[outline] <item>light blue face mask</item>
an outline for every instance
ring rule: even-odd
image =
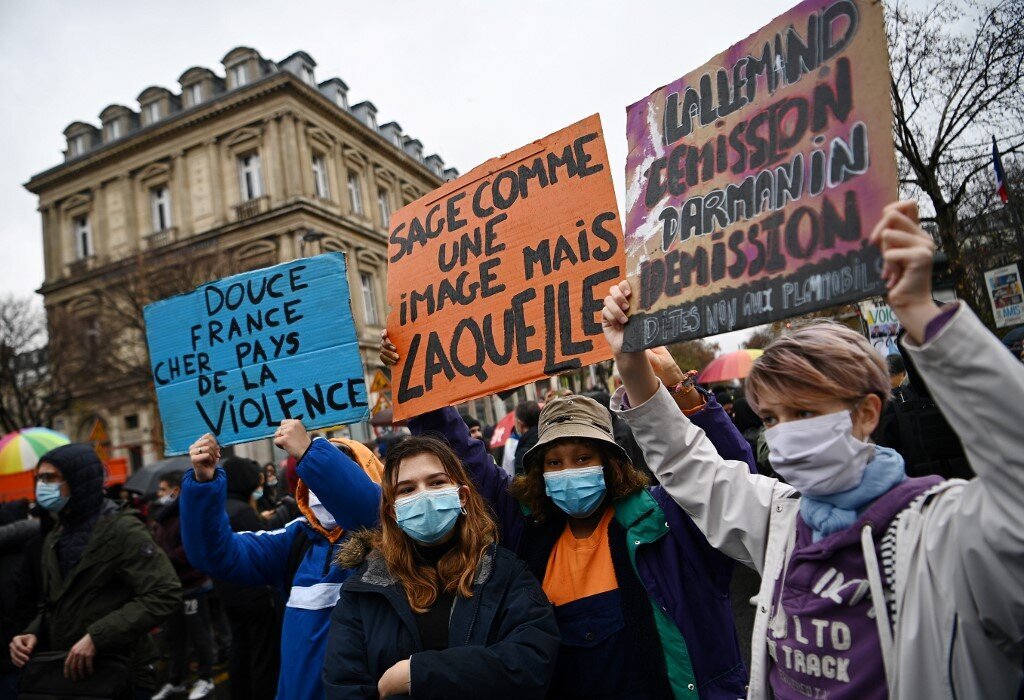
[[[264,491],[262,487],[255,489],[252,493],[252,499],[259,501],[263,496]]]
[[[55,513],[59,513],[65,506],[70,498],[61,494],[61,488],[62,484],[56,483],[52,483],[36,482],[36,501],[40,506],[48,511]]]
[[[462,510],[458,487],[453,487],[421,492],[415,495],[396,500],[395,506],[397,523],[406,534],[419,543],[428,545],[437,543],[453,529]]]
[[[544,477],[546,493],[556,505],[571,517],[584,518],[594,513],[600,505],[606,492],[606,486],[603,473],[603,466],[573,468],[545,473]]]

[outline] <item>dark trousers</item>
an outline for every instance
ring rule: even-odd
[[[276,694],[278,680],[280,641],[274,608],[268,593],[265,600],[236,607],[224,606],[231,627],[232,643],[229,657],[230,693],[232,700],[272,700]]]
[[[212,633],[208,599],[205,593],[185,594],[181,607],[168,620],[166,626],[167,641],[170,657],[168,681],[175,685],[181,685],[188,673],[189,641],[193,644],[198,664],[197,674],[200,679],[212,679],[213,654]]]

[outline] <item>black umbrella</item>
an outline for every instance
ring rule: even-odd
[[[189,456],[175,456],[147,465],[129,477],[123,488],[129,491],[135,492],[147,497],[154,495],[157,490],[162,476],[173,471],[184,471],[192,467]]]
[[[1007,347],[1010,347],[1016,343],[1024,341],[1024,324],[1009,331],[1002,339],[1003,344]]]

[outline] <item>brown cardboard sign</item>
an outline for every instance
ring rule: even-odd
[[[627,109],[626,270],[634,293],[631,321],[627,326],[624,349],[633,350],[745,328],[884,293],[879,250],[866,241],[884,206],[897,198],[897,178],[891,124],[888,58],[881,3],[871,0],[806,0],[695,70],[650,94]]]

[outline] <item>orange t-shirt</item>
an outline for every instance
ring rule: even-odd
[[[615,510],[609,506],[591,536],[578,540],[573,534],[568,523],[553,549],[548,562],[542,586],[545,593],[554,606],[560,606],[584,598],[618,589],[608,538],[609,525]]]

